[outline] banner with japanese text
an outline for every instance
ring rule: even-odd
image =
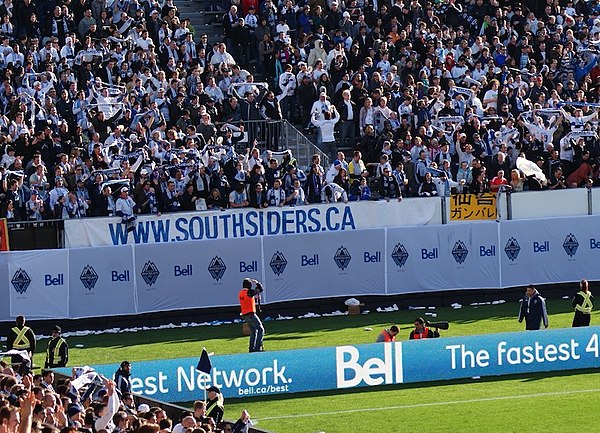
[[[488,220],[496,220],[498,215],[496,200],[497,202],[496,194],[492,193],[485,193],[480,195],[470,194],[457,194],[453,195],[449,198],[450,204],[450,219],[453,221]]]

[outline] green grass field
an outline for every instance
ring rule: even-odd
[[[259,426],[276,433],[351,432],[536,432],[597,431],[600,418],[595,403],[600,396],[599,372],[583,371],[422,384],[386,386],[345,391],[324,392],[243,400],[229,399],[226,403],[226,417],[235,420],[243,408],[247,408]],[[71,347],[69,366],[117,363],[125,359],[135,362],[142,360],[198,356],[203,346],[216,354],[246,353],[248,338],[241,335],[241,324],[216,326],[67,338]],[[424,311],[402,311],[393,313],[372,313],[367,315],[266,322],[266,350],[276,350],[367,343],[373,342],[379,330],[394,323],[400,326],[402,339],[407,339],[414,319]],[[466,306],[458,310],[438,308],[436,320],[448,320],[452,327],[442,335],[452,336],[517,331],[525,327],[516,320],[517,302],[498,305],[474,307]],[[548,300],[551,328],[569,327],[573,318],[569,300]],[[45,345],[42,341],[35,359],[37,365],[42,365]],[[591,324],[597,323],[595,313]]]

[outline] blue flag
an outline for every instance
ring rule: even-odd
[[[198,362],[197,369],[199,371],[208,374],[210,374],[212,367],[211,361],[205,348],[204,347],[202,353]]]

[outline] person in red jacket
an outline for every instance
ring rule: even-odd
[[[414,322],[415,329],[410,333],[409,339],[413,340],[414,339],[437,338],[441,335],[439,333],[436,328],[436,330],[432,330],[426,327],[426,323],[423,318],[419,317]]]
[[[582,161],[579,167],[567,177],[567,184],[569,187],[576,188],[581,186],[585,186],[591,182],[592,170],[591,166],[589,162],[590,158],[590,152],[586,150],[582,153]]]
[[[376,342],[394,342],[397,334],[399,333],[399,329],[395,324],[388,329],[384,329],[378,336],[376,340]]]

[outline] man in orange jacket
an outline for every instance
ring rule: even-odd
[[[399,332],[399,329],[395,324],[388,329],[384,329],[378,336],[376,340],[376,342],[394,342],[396,337]]]
[[[241,309],[241,317],[247,322],[251,329],[249,348],[249,352],[259,352],[264,351],[263,346],[263,338],[265,330],[261,321],[257,314],[256,305],[256,300],[258,300],[260,306],[260,294],[263,291],[261,283],[256,280],[247,278],[243,280],[242,286],[242,290],[239,292],[238,297]]]

